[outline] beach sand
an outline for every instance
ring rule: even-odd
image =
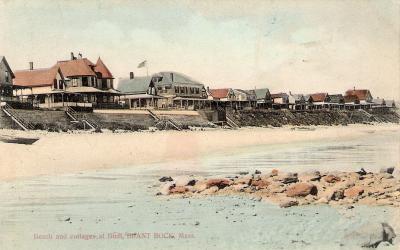
[[[313,129],[302,129],[290,127],[276,128],[243,128],[236,130],[225,130],[219,129],[203,131],[168,131],[121,133],[51,133],[40,131],[32,131],[0,130],[0,135],[15,136],[40,137],[39,141],[32,145],[24,145],[4,143],[0,142],[0,151],[2,155],[0,171],[0,179],[7,180],[42,175],[55,175],[69,173],[74,173],[85,170],[119,167],[133,167],[137,165],[178,160],[192,159],[198,156],[215,152],[227,151],[241,147],[271,144],[281,144],[308,141],[330,139],[336,140],[367,135],[376,131],[400,131],[400,126],[391,124],[372,125],[359,125],[328,127],[307,127]]]

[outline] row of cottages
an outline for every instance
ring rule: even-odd
[[[125,103],[130,108],[139,108],[178,109],[202,109],[209,105],[207,91],[205,88],[204,84],[200,83],[181,73],[173,72],[161,72],[145,77],[135,77],[133,72],[130,72],[130,78],[120,78],[117,89],[124,96],[121,96],[121,101]]]
[[[14,85],[21,88],[14,90],[14,95],[23,101],[32,103],[34,107],[45,108],[57,108],[69,106],[91,107],[95,108],[112,107],[120,94],[113,86],[113,81],[114,77],[100,57],[95,64],[80,54],[76,58],[72,52],[70,60],[59,61],[53,66],[49,68],[45,68],[35,69],[31,61],[28,69],[15,71]]]

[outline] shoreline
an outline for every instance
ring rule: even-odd
[[[42,175],[55,175],[73,173],[86,170],[94,170],[114,168],[129,167],[160,162],[171,162],[188,159],[195,158],[204,154],[211,154],[217,152],[228,152],[236,148],[273,144],[281,144],[307,141],[347,139],[364,135],[373,131],[400,131],[400,126],[396,124],[357,125],[344,126],[307,126],[305,130],[301,127],[287,126],[280,128],[258,128],[248,127],[235,130],[224,130],[220,129],[199,131],[169,131],[122,133],[51,133],[40,131],[29,132],[10,130],[0,130],[0,135],[17,136],[40,137],[39,141],[32,145],[24,145],[0,143],[0,149],[4,156],[2,160],[2,166],[0,170],[0,180],[8,181]]]

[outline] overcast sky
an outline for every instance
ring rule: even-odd
[[[367,1],[363,0],[329,1],[325,0],[295,1],[215,1],[211,0],[195,1],[175,1],[161,0],[157,1],[89,0],[82,1],[26,0],[0,0],[0,55],[5,55],[13,70],[28,68],[28,61],[34,61],[35,67],[50,67],[58,60],[68,59],[70,52],[80,52],[94,62],[99,55],[116,77],[127,77],[132,70],[137,76],[146,74],[145,69],[136,69],[139,63],[147,58],[150,73],[170,70],[184,73],[211,87],[231,87],[243,89],[269,87],[273,92],[290,90],[294,93],[307,93],[325,91],[332,93],[341,93],[352,87],[371,89],[373,97],[400,98],[400,2],[396,0]]]

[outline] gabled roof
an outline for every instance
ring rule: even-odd
[[[219,98],[219,99],[223,98],[227,98],[230,91],[230,89],[228,88],[224,88],[222,89],[210,89],[210,93],[213,98]]]
[[[257,98],[258,99],[265,99],[268,92],[268,94],[270,93],[268,88],[262,88],[260,89],[255,89],[254,91]]]
[[[95,66],[91,61],[86,58],[82,58],[84,59],[78,59],[63,61],[59,61],[55,64],[59,66],[64,77],[81,76],[96,76],[96,75],[92,68],[93,67]]]
[[[315,94],[310,94],[311,97],[314,102],[324,102],[325,100],[328,95],[328,93],[313,93]]]
[[[100,57],[99,57],[94,68],[94,71],[100,73],[101,73],[102,78],[113,78],[113,76],[109,70],[103,62]]]
[[[290,96],[296,101],[298,102],[303,101],[305,101],[304,96],[303,94],[291,94]]]
[[[162,77],[162,80],[159,82],[155,82],[156,85],[169,85],[173,83],[178,83],[191,85],[195,85],[199,87],[201,87],[205,85],[201,83],[182,73],[175,72],[171,71],[167,71],[165,72],[160,72],[153,75],[153,77]]]
[[[54,80],[56,79],[57,72],[61,73],[58,66],[54,66],[50,68],[37,69],[31,70],[23,70],[15,71],[15,74],[14,85],[21,86],[34,87],[47,86],[51,86],[54,84]]]
[[[136,77],[132,79],[128,78],[120,78],[116,89],[123,93],[129,93],[133,94],[142,93],[146,93],[150,85],[152,77],[151,76],[147,76],[143,77]]]
[[[349,89],[351,90],[347,90],[345,94],[346,96],[349,95],[356,95],[360,101],[362,100],[366,100],[368,95],[371,96],[370,91],[367,89]]]
[[[15,78],[15,76],[5,57],[6,56],[1,56],[0,54],[0,62],[4,62],[4,63],[6,66],[8,70],[8,71],[10,74],[12,78]]]

